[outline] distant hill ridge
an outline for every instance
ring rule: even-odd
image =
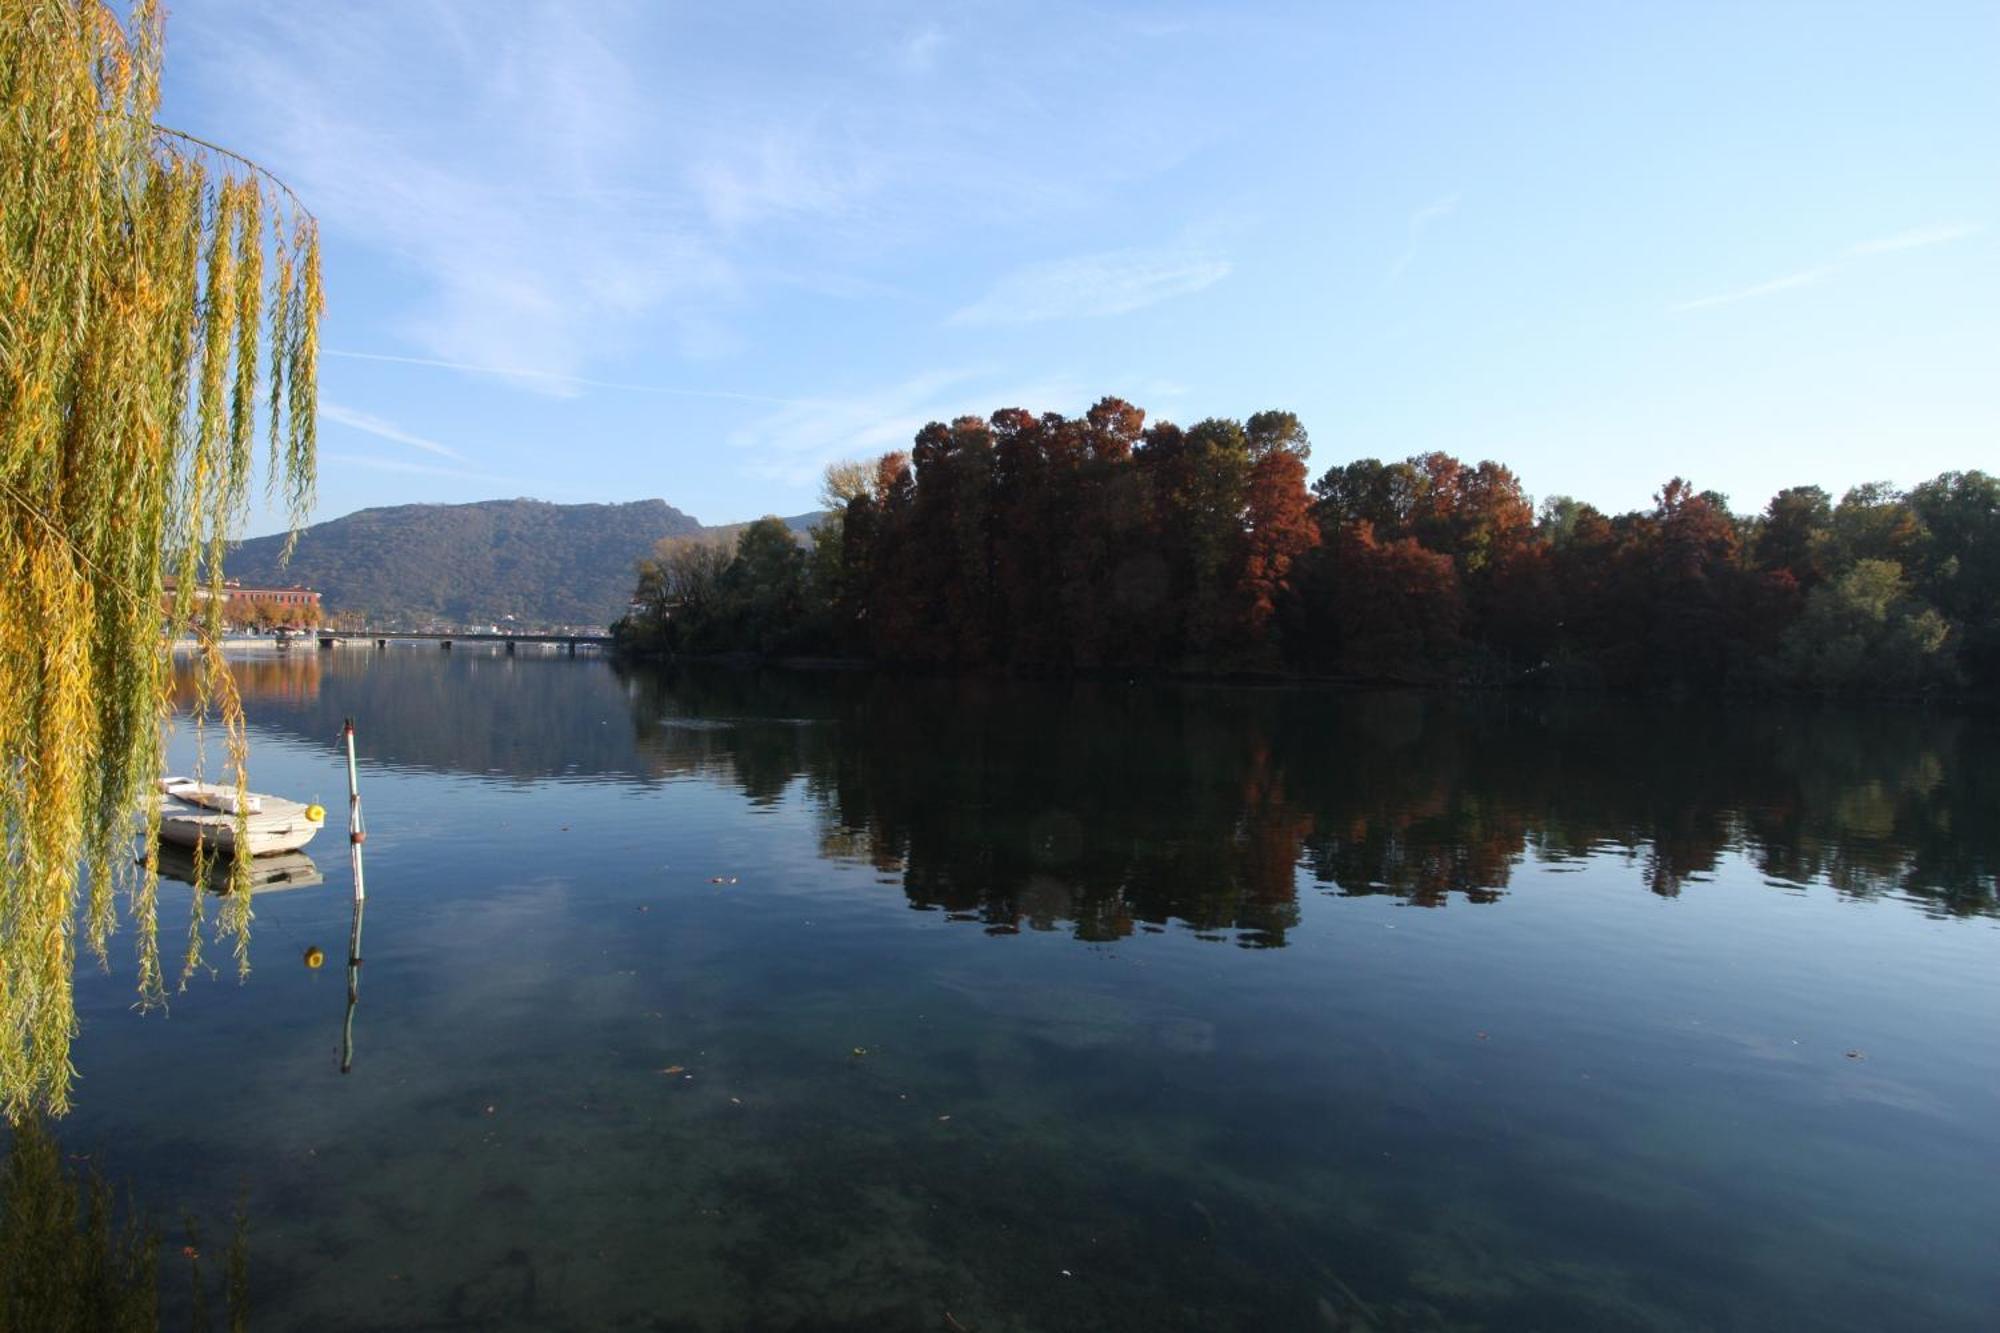
[[[289,564],[279,566],[283,535],[249,539],[232,549],[225,559],[226,577],[256,584],[302,584],[321,591],[328,612],[359,612],[380,627],[437,620],[463,624],[501,622],[508,616],[525,625],[605,626],[625,612],[634,581],[634,564],[661,538],[731,532],[736,527],[710,528],[658,498],[619,504],[554,504],[528,498],[457,504],[416,504],[366,509],[304,528]],[[784,520],[803,534],[819,516],[811,513]]]

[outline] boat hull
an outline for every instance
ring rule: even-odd
[[[163,779],[159,837],[164,842],[190,848],[200,845],[214,851],[259,857],[297,851],[311,841],[323,825],[323,813],[318,807],[277,797],[245,794],[248,813],[242,816],[240,832],[243,845],[239,847],[239,816],[234,812],[238,798],[232,788],[175,779]]]
[[[161,840],[190,848],[202,843],[210,848],[235,854],[238,850],[235,817],[211,812],[183,815],[162,813],[159,834]],[[295,817],[267,813],[248,816],[247,851],[252,857],[259,857],[300,850],[315,837],[321,826],[305,819],[302,813]]]

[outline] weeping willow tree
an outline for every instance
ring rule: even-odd
[[[169,721],[173,666],[168,642],[190,636],[198,643],[195,721],[215,718],[226,736],[229,773],[242,789],[244,749],[240,709],[218,648],[225,540],[246,519],[260,436],[266,441],[265,482],[299,527],[313,489],[317,338],[322,302],[315,222],[285,188],[246,159],[157,124],[163,31],[157,0],[136,0],[124,18],[101,0],[0,0],[0,512],[0,1106],[11,1121],[33,1110],[66,1111],[76,1017],[72,984],[80,944],[103,961],[121,915],[133,921],[141,1003],[163,1000],[155,846],[164,725]],[[245,964],[251,903],[244,875],[206,928]],[[201,892],[194,893],[182,981],[198,961],[205,927]],[[146,818],[143,865],[130,855],[135,809]]]

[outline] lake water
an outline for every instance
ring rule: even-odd
[[[244,659],[255,787],[326,803],[331,825],[312,848],[326,883],[257,896],[252,976],[199,976],[165,1016],[133,1013],[129,931],[82,984],[76,1109],[56,1134],[163,1219],[248,1217],[254,1326],[315,1328],[836,1329],[1992,1329],[2000,1304],[2000,737],[1992,720],[1933,714],[1092,683],[1064,686],[793,675],[621,673],[603,661],[406,648]],[[359,726],[369,891],[350,1073],[341,1073],[349,903],[338,726]],[[163,934],[182,931],[187,891],[173,886]]]

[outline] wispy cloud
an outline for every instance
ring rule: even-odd
[[[793,485],[805,485],[817,479],[828,462],[877,456],[888,451],[908,447],[917,431],[930,421],[949,420],[968,413],[984,416],[1003,406],[1020,406],[1032,411],[1075,409],[1083,393],[1079,386],[1060,380],[1004,383],[987,370],[939,369],[914,376],[900,382],[844,398],[794,406],[751,423],[730,436],[730,445],[749,454],[748,469],[753,475]]]
[[[439,466],[402,459],[337,452],[322,452],[320,462],[398,474],[463,480],[524,488],[522,493],[543,493],[552,490],[546,482],[472,470]]]
[[[547,382],[559,387],[598,388],[645,394],[768,404],[812,406],[811,400],[720,390],[711,390],[610,380],[546,371],[477,364],[449,360],[340,349],[323,349],[321,355],[335,358],[409,365],[441,369],[473,375]]]
[[[751,453],[750,470],[757,475],[794,484],[808,483],[830,462],[847,458],[872,456],[906,445],[921,426],[950,412],[943,404],[978,373],[970,370],[948,369],[927,372],[888,387],[847,398],[792,406],[734,431],[728,443]]]
[[[1839,270],[1840,265],[1834,264],[1805,269],[1731,291],[1677,303],[1669,308],[1675,313],[1731,304],[1795,289],[1816,285]]]
[[[1423,233],[1427,228],[1455,212],[1461,200],[1461,195],[1454,193],[1433,201],[1415,210],[1407,220],[1407,238],[1405,248],[1385,274],[1384,283],[1394,283],[1415,259]]]
[[[830,153],[813,126],[779,124],[742,134],[716,146],[691,166],[688,179],[707,219],[727,236],[774,221],[840,217],[880,185],[880,166],[865,156]]]
[[[1733,290],[1672,304],[1668,307],[1669,313],[1680,313],[1727,305],[1818,285],[1858,262],[1864,262],[1881,255],[1944,244],[1968,238],[1983,231],[1983,224],[1967,222],[1948,222],[1917,227],[1889,236],[1854,244],[1845,250],[1841,259],[1790,273]]]
[[[907,72],[920,74],[929,72],[935,67],[938,53],[946,41],[944,32],[934,24],[924,27],[906,37],[897,48],[897,63]]]
[[[319,404],[318,413],[322,420],[330,420],[362,432],[458,461],[464,461],[463,456],[454,449],[430,439],[413,434],[380,417],[322,400]]]
[[[1193,106],[1173,80],[1134,78],[1152,58],[1132,48],[1123,18],[1080,9],[1057,24],[990,12],[940,14],[904,7],[786,11],[789,41],[771,47],[760,10],[514,0],[503,23],[482,22],[455,0],[414,0],[339,10],[238,0],[185,0],[177,7],[170,117],[195,132],[214,132],[287,178],[321,218],[346,328],[373,322],[366,345],[467,366],[508,367],[508,386],[554,396],[580,392],[594,367],[652,357],[718,360],[760,346],[759,324],[802,280],[833,300],[869,300],[887,287],[936,284],[909,275],[938,261],[962,227],[996,231],[1082,216],[1228,135],[1241,110]],[[1214,280],[1209,269],[1153,276],[1168,285]]]
[[[1214,255],[1187,251],[1135,249],[1084,256],[1026,266],[1002,278],[984,297],[949,316],[948,324],[969,326],[1031,323],[1059,319],[1094,318],[1123,314],[1205,289],[1227,277],[1233,268],[1229,261]]]
[[[1980,233],[1985,228],[1980,224],[1960,221],[1918,227],[1890,236],[1858,244],[1850,248],[1848,254],[1852,256],[1864,256],[1927,247],[1965,239]]]
[[[669,114],[666,95],[632,56],[659,43],[643,10],[603,7],[582,20],[567,4],[526,4],[503,25],[465,23],[450,5],[411,4],[351,13],[334,25],[317,11],[221,6],[192,46],[229,123],[256,127],[243,147],[281,166],[326,225],[331,254],[357,244],[406,273],[408,300],[393,328],[418,352],[446,362],[522,368],[508,377],[519,387],[557,395],[596,358],[630,348],[642,335],[685,353],[731,342],[716,317],[743,300],[736,233],[766,219],[841,213],[870,183],[867,151],[843,152],[816,139],[813,124],[771,113],[771,123]]]

